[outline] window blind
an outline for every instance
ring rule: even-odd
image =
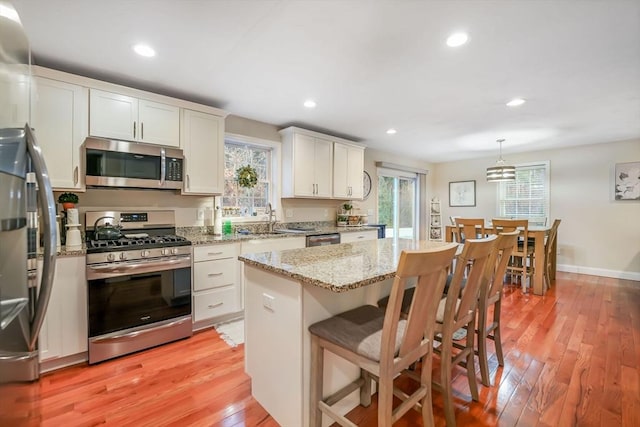
[[[515,181],[500,182],[498,192],[498,216],[515,219],[527,219],[532,223],[536,225],[546,225],[546,221],[549,211],[549,187],[548,171],[549,167],[548,163],[539,163],[527,165],[516,166],[516,177]]]

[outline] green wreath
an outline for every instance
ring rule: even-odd
[[[258,183],[257,173],[255,169],[249,165],[247,165],[237,169],[236,174],[238,182],[240,187],[247,188],[252,188]]]

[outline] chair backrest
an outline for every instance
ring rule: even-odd
[[[449,217],[450,219],[451,225],[456,225],[456,218],[460,218],[460,216],[451,216]]]
[[[552,256],[552,252],[555,242],[557,238],[557,234],[558,228],[561,222],[561,219],[555,219],[552,226],[545,244],[545,259],[547,264]]]
[[[498,236],[493,235],[484,239],[467,239],[461,253],[457,258],[454,274],[448,291],[443,321],[444,333],[453,333],[461,324],[465,324],[469,321],[470,317],[475,315],[480,289],[491,277],[493,269],[490,265],[490,258]],[[467,270],[466,284],[459,299],[461,285],[465,275],[465,270]]]
[[[394,350],[398,325],[401,317],[402,303],[404,292],[408,282],[417,277],[414,294],[410,306],[398,356],[402,360],[405,356],[411,357],[415,356],[416,348],[423,346],[432,346],[437,309],[445,284],[447,276],[447,268],[451,265],[459,244],[452,243],[425,250],[403,250],[400,256],[397,269],[385,313],[382,335],[382,345],[380,357],[380,364],[394,364]],[[425,347],[423,355],[430,348]],[[395,363],[403,363],[399,359]]]
[[[461,228],[462,234],[462,241],[468,239],[472,239],[483,238],[485,234],[484,225],[484,218],[461,218],[459,217],[455,219],[456,225],[459,228]]]
[[[520,231],[520,234],[524,243],[522,250],[521,252],[516,245],[515,249],[514,247],[513,255],[523,256],[527,253],[528,235],[529,222],[525,219],[521,220],[509,219],[499,219],[495,218],[497,219],[492,219],[492,224],[495,235],[496,234],[518,230]]]
[[[495,266],[488,284],[481,292],[480,298],[490,300],[494,299],[502,292],[504,277],[509,259],[513,251],[517,246],[519,231],[515,231],[500,233],[497,238],[492,257],[489,264]]]

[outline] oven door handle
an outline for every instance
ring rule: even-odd
[[[87,266],[87,280],[113,277],[136,274],[172,270],[180,268],[187,268],[191,267],[191,256],[186,257],[163,259],[158,259],[141,261],[117,263],[116,265],[111,264],[91,265]]]

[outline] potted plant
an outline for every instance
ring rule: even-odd
[[[344,210],[344,213],[350,213],[353,207],[354,206],[350,203],[352,202],[345,202],[342,206]]]
[[[64,210],[67,210],[75,207],[79,200],[78,196],[75,194],[66,192],[59,195],[58,199],[58,203],[62,204]]]

